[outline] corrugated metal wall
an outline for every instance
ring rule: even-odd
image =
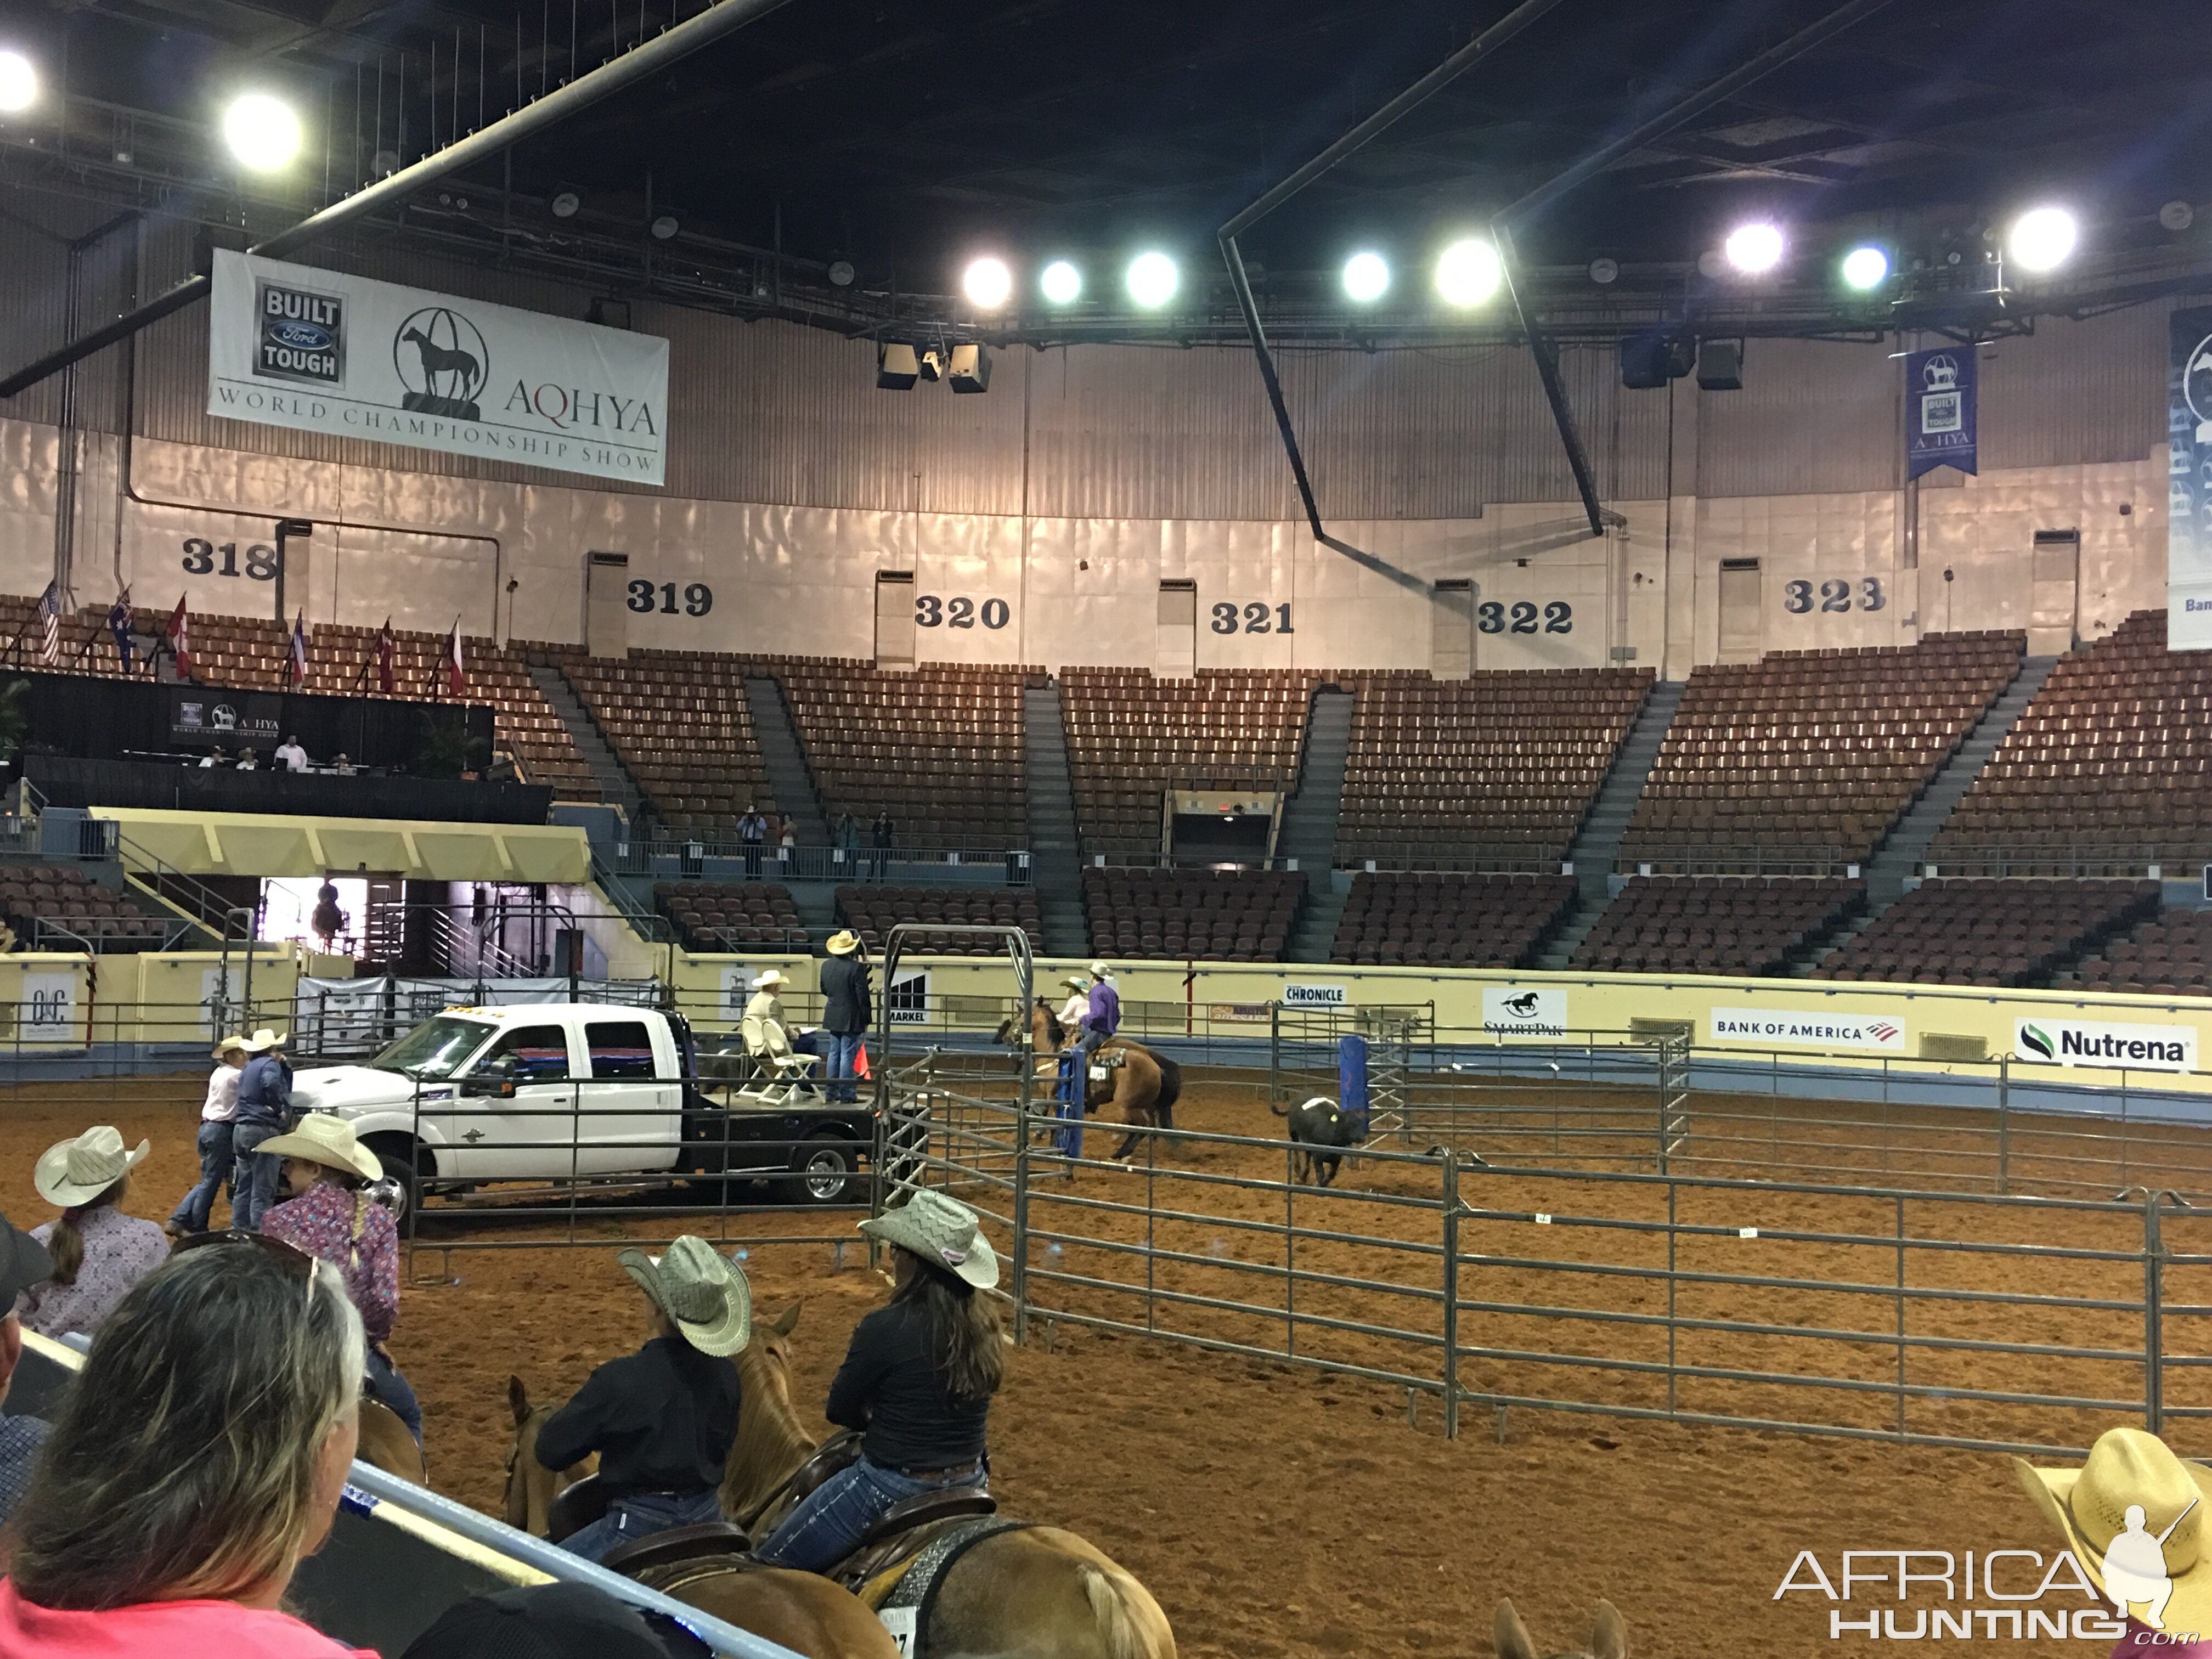
[[[2034,336],[2004,339],[1982,348],[1979,372],[1980,465],[1985,470],[2136,461],[2165,441],[2168,319],[2174,304],[2163,301],[2077,322],[2039,319]]]
[[[1895,489],[1901,483],[1899,392],[1900,371],[1887,344],[1755,338],[1747,343],[1741,391],[1703,392],[1686,382],[1683,391],[1694,400],[1699,425],[1697,494],[1705,498],[1826,494]],[[1661,393],[1626,394],[1656,398]]]

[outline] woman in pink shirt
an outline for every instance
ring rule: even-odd
[[[82,1374],[64,1398],[16,1528],[9,1577],[0,1583],[0,1659],[367,1659],[277,1609],[299,1561],[324,1543],[356,1445],[365,1338],[337,1272],[286,1243],[258,1236],[208,1234],[190,1242],[131,1291],[101,1326]]]

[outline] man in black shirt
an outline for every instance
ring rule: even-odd
[[[617,1258],[645,1294],[650,1337],[637,1352],[599,1366],[574,1396],[540,1428],[535,1452],[543,1466],[558,1471],[598,1451],[600,1479],[612,1496],[606,1516],[559,1542],[574,1554],[598,1562],[618,1546],[666,1528],[722,1519],[717,1494],[738,1422],[740,1395],[737,1370],[726,1358],[744,1348],[750,1338],[750,1289],[743,1273],[700,1237],[678,1237],[661,1258],[628,1249]]]
[[[842,930],[826,942],[830,957],[819,971],[819,988],[825,1001],[821,1029],[829,1037],[825,1076],[829,1079],[827,1098],[830,1103],[854,1103],[857,1099],[856,1068],[859,1055],[872,1018],[870,972],[860,952],[860,939],[849,930]]]

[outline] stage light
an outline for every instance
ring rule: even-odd
[[[564,190],[551,198],[549,208],[555,217],[563,219],[573,217],[580,210],[580,196],[575,191]]]
[[[987,311],[1005,305],[1011,294],[1013,278],[1005,262],[988,256],[972,260],[966,267],[962,278],[963,292],[969,303]]]
[[[1043,269],[1040,277],[1040,288],[1045,300],[1054,305],[1071,304],[1080,296],[1083,286],[1081,273],[1073,263],[1061,259],[1051,262]]]
[[[1784,251],[1784,239],[1779,228],[1769,222],[1755,222],[1740,226],[1728,235],[1723,248],[1729,265],[1739,273],[1758,275],[1771,270],[1781,262]]]
[[[672,215],[663,214],[656,217],[651,223],[650,231],[654,239],[665,241],[673,239],[680,230],[680,222]]]
[[[235,159],[248,170],[273,173],[288,166],[298,156],[303,137],[296,112],[283,100],[264,93],[247,93],[234,100],[222,115],[222,137]]]
[[[0,113],[11,114],[27,110],[36,102],[39,93],[38,77],[34,66],[24,54],[12,50],[0,51]]]
[[[2047,272],[2063,264],[2075,250],[2080,228],[2074,215],[2063,208],[2047,206],[2027,210],[2014,222],[2007,240],[2008,250],[2014,262],[2022,270],[2033,273]]]
[[[1503,265],[1495,246],[1485,239],[1469,238],[1449,245],[1438,258],[1434,281],[1438,295],[1451,305],[1470,307],[1485,303],[1497,292],[1503,281]]]
[[[1863,246],[1854,249],[1844,257],[1840,267],[1842,278],[1847,288],[1863,291],[1876,289],[1887,278],[1890,270],[1889,258],[1884,250],[1872,246]]]
[[[1341,275],[1342,286],[1346,295],[1356,303],[1370,303],[1380,298],[1389,289],[1390,274],[1387,263],[1379,254],[1369,250],[1353,254],[1346,262]]]
[[[1130,299],[1140,308],[1157,309],[1165,306],[1175,297],[1179,283],[1179,273],[1174,261],[1163,252],[1149,252],[1138,255],[1127,269],[1126,284]]]

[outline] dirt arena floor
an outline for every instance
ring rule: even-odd
[[[1410,1425],[1406,1387],[1081,1327],[1074,1315],[1145,1323],[1145,1261],[1119,1247],[1152,1235],[1155,1291],[1151,1316],[1163,1329],[1426,1377],[1440,1366],[1442,1162],[1352,1164],[1330,1195],[1225,1185],[1220,1177],[1279,1176],[1280,1159],[1245,1148],[1187,1143],[1144,1170],[1038,1179],[1031,1221],[1042,1237],[1032,1297],[1041,1311],[993,1416],[995,1488],[1008,1511],[1076,1528],[1142,1577],[1170,1613],[1183,1654],[1211,1659],[1490,1653],[1493,1605],[1510,1594],[1544,1644],[1580,1639],[1600,1595],[1622,1607],[1637,1656],[1808,1655],[1830,1650],[1827,1600],[1774,1593],[1802,1549],[1838,1575],[1842,1551],[2053,1549],[2002,1455],[1595,1415],[1468,1402],[1457,1440],[1444,1439],[1438,1400],[1425,1395]],[[1908,1240],[2041,1246],[2033,1255],[1906,1249],[1906,1317],[1910,1336],[2101,1349],[2105,1358],[1909,1348],[1907,1378],[1942,1391],[1905,1406],[1914,1431],[2075,1445],[2140,1413],[1973,1400],[1972,1391],[2139,1401],[2143,1285],[2140,1217],[2069,1206],[1904,1205]],[[1899,1206],[1893,1200],[1735,1188],[1679,1194],[1676,1244],[1679,1316],[1777,1329],[1682,1332],[1677,1365],[1862,1382],[1864,1392],[1677,1375],[1681,1409],[1822,1424],[1895,1426],[1898,1346],[1805,1335],[1805,1328],[1894,1334]],[[393,1349],[424,1401],[433,1484],[495,1513],[509,1437],[507,1376],[552,1400],[637,1340],[634,1292],[611,1255],[624,1236],[665,1237],[685,1224],[599,1211],[579,1230],[601,1249],[513,1249],[531,1230],[476,1219],[426,1226],[453,1250],[418,1249]],[[1613,1405],[1664,1406],[1665,1376],[1559,1364],[1567,1357],[1665,1362],[1663,1328],[1478,1310],[1477,1303],[1632,1316],[1666,1310],[1666,1188],[1462,1170],[1461,1284],[1464,1388]],[[0,1206],[25,1225],[49,1215],[29,1183],[37,1152],[95,1121],[155,1141],[131,1207],[159,1218],[191,1180],[197,1084],[133,1079],[15,1091],[1,1106]],[[852,1325],[885,1291],[857,1248],[832,1255],[853,1216],[787,1210],[692,1224],[738,1243],[781,1235],[823,1242],[750,1244],[746,1265],[766,1314],[801,1298],[799,1397],[822,1399]],[[1250,1136],[1279,1130],[1249,1088],[1196,1084],[1176,1115],[1181,1127]],[[1285,1213],[1303,1232],[1288,1268],[1355,1285],[1297,1280],[1295,1314],[1397,1328],[1396,1339],[1285,1321]],[[1866,1132],[1808,1107],[1800,1139],[1867,1147]],[[2206,1267],[2169,1267],[2167,1300],[2212,1306]],[[2167,1373],[2168,1404],[2212,1406],[2204,1369]],[[2168,1249],[2212,1255],[2212,1224],[2170,1218]],[[2211,1352],[2198,1318],[2172,1316],[2168,1349]],[[2014,1653],[2101,1652],[2079,1642],[2007,1640]],[[2185,1452],[2212,1450],[2212,1434],[2187,1421],[2169,1432]],[[1921,1650],[1948,1654],[1983,1645],[1937,1639]],[[1621,1103],[1593,1097],[1590,1123]]]

